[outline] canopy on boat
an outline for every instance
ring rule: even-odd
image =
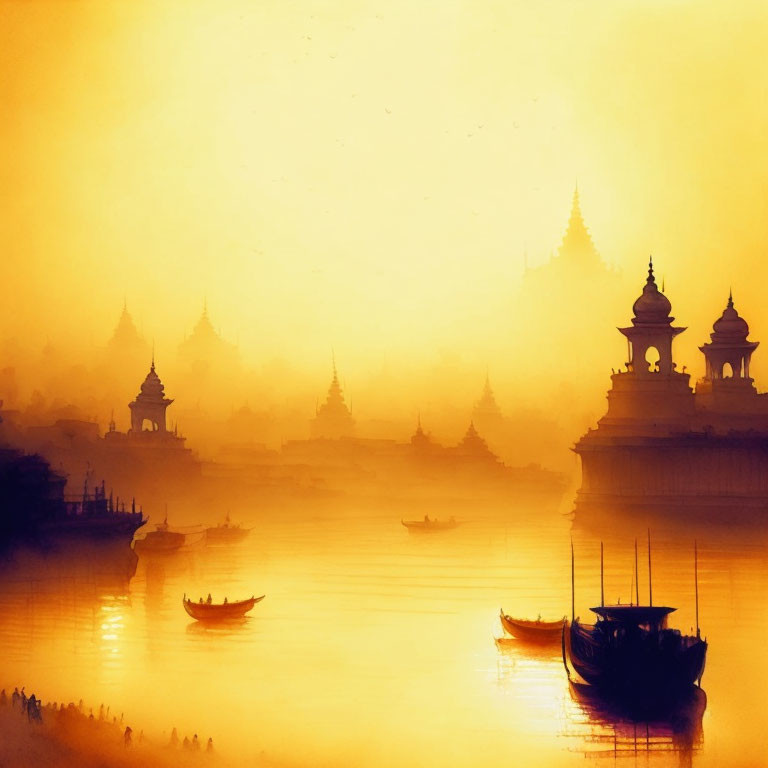
[[[656,625],[661,623],[669,614],[677,609],[672,607],[656,606],[616,605],[596,607],[589,609],[604,619],[628,624],[641,625],[645,624]]]

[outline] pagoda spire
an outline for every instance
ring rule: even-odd
[[[565,234],[559,249],[559,255],[565,260],[581,267],[600,260],[597,251],[584,221],[580,205],[580,196],[577,184],[574,189],[570,214]]]

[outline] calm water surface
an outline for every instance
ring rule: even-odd
[[[30,561],[5,570],[0,581],[0,685],[20,684],[49,700],[84,700],[96,710],[102,701],[159,742],[176,726],[181,734],[212,735],[221,753],[249,758],[263,753],[291,764],[461,766],[503,761],[516,765],[582,766],[585,756],[629,764],[727,766],[762,765],[768,725],[768,656],[762,648],[768,629],[768,550],[761,535],[733,530],[654,532],[654,603],[679,607],[671,623],[687,632],[694,624],[693,537],[699,538],[702,631],[711,643],[703,683],[708,703],[699,727],[677,735],[667,728],[647,731],[597,716],[572,699],[558,647],[539,651],[512,640],[497,649],[499,607],[519,616],[556,618],[570,612],[570,536],[575,537],[577,613],[584,617],[599,600],[599,534],[573,525],[569,516],[533,505],[527,510],[465,510],[466,524],[453,531],[427,536],[408,535],[395,514],[361,504],[341,511],[319,510],[313,518],[251,519],[256,528],[245,542],[228,548],[208,548],[194,542],[175,556],[141,558],[132,579],[121,578],[93,559],[81,564],[75,574]],[[189,619],[180,603],[184,592],[195,597],[211,592],[215,599],[268,595],[241,625],[209,629]],[[646,532],[627,527],[606,537],[606,601],[629,601],[633,591],[633,537]],[[647,599],[646,548],[641,541],[640,598]],[[248,523],[247,509],[237,516]]]

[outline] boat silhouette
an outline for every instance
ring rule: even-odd
[[[184,595],[183,604],[186,611],[192,618],[201,621],[215,621],[236,619],[242,617],[253,608],[255,604],[264,599],[265,595],[258,597],[253,596],[248,599],[240,601],[219,603],[207,602],[195,602]]]
[[[636,710],[647,711],[666,707],[685,694],[701,679],[705,666],[708,644],[701,636],[698,626],[698,588],[697,593],[697,630],[695,635],[686,635],[668,626],[668,617],[676,608],[652,605],[652,588],[649,588],[649,604],[605,605],[601,598],[601,605],[590,609],[597,617],[594,624],[587,624],[572,616],[571,622],[563,625],[562,636],[563,660],[570,680],[572,670],[598,694],[627,704]],[[601,594],[602,590],[602,548],[601,544]],[[650,539],[649,535],[649,583],[650,579]],[[697,551],[695,560],[697,572]]]
[[[252,529],[242,527],[238,524],[231,524],[229,513],[227,514],[225,522],[209,528],[205,529],[205,533],[206,543],[220,544],[233,543],[242,540],[247,537]]]
[[[154,531],[148,531],[143,538],[135,540],[134,547],[139,552],[167,553],[176,551],[184,545],[186,537],[184,533],[172,530],[169,527],[166,513],[163,523],[157,524]]]
[[[543,621],[539,618],[535,620],[518,619],[508,615],[501,608],[500,613],[500,621],[504,631],[520,640],[542,643],[553,643],[559,641],[562,633],[563,624],[566,620],[565,616],[555,621]]]
[[[431,519],[426,514],[423,520],[415,520],[409,521],[405,520],[401,520],[401,524],[408,529],[409,532],[424,533],[431,533],[453,529],[457,527],[460,523],[456,521],[452,516],[448,521],[443,521],[436,519]]]

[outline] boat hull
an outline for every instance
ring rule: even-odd
[[[199,621],[225,621],[242,617],[254,607],[254,605],[264,599],[264,595],[257,597],[253,597],[247,600],[221,604],[205,603],[201,603],[186,599],[183,602],[186,612],[193,618]]]
[[[401,521],[401,524],[411,533],[433,533],[455,529],[459,524],[458,522],[444,521]]]
[[[250,532],[250,529],[234,527],[217,526],[213,528],[209,528],[205,531],[207,543],[224,544],[238,542],[246,538]]]
[[[539,643],[555,643],[560,641],[564,620],[552,622],[532,621],[517,619],[507,615],[502,612],[500,614],[500,621],[503,629],[509,634],[519,639]]]
[[[673,630],[650,631],[638,628],[620,635],[606,630],[604,625],[583,625],[576,621],[564,629],[564,650],[573,669],[584,681],[600,691],[622,699],[631,699],[641,703],[650,703],[673,697],[680,692],[690,689],[702,676],[706,659],[707,643],[699,638],[682,636]]]
[[[135,541],[134,548],[139,552],[167,553],[176,551],[184,545],[185,541],[185,534],[179,532],[162,530],[158,530],[148,532],[145,537]]]

